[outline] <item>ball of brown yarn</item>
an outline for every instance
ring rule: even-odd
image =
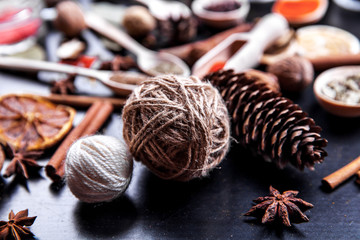
[[[203,82],[197,77],[186,78],[172,75],[164,75],[159,77],[149,78],[131,94],[124,107],[122,116],[124,125],[123,130],[123,136],[134,158],[143,163],[154,173],[161,178],[185,181],[208,175],[209,171],[219,164],[224,157],[229,146],[229,139],[230,133],[228,112],[218,91],[209,83]]]

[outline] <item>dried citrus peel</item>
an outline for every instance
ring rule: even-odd
[[[44,149],[52,146],[61,140],[69,131],[71,129],[73,120],[76,112],[73,108],[61,105],[56,105],[37,96],[26,94],[21,95],[15,94],[0,96],[0,142],[3,144],[11,144],[15,149],[19,149],[27,144],[27,151]]]

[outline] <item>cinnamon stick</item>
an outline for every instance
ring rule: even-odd
[[[360,54],[352,54],[354,55],[348,54],[350,55],[340,55],[312,58],[314,59],[309,59],[313,65],[314,69],[317,71],[323,71],[327,69],[340,66],[351,65],[359,65],[360,63]]]
[[[74,95],[52,94],[45,96],[40,96],[54,103],[59,104],[67,105],[75,107],[90,107],[94,102],[99,101],[105,101],[109,102],[117,109],[121,108],[125,104],[126,100],[125,98],[116,98],[100,97],[94,96]]]
[[[190,67],[202,56],[207,52],[213,48],[229,36],[234,33],[247,32],[252,28],[253,24],[245,23],[232,28],[227,30],[216,34],[206,39],[186,44],[174,47],[162,49],[161,51],[169,53],[177,56],[186,62]]]
[[[63,141],[47,164],[45,168],[46,173],[49,178],[56,182],[60,181],[63,177],[65,172],[64,170],[66,154],[73,142],[82,137],[86,135],[94,134],[103,124],[112,112],[113,108],[112,103],[108,102],[97,101],[90,107],[85,116],[79,125],[75,127]]]
[[[322,182],[324,186],[330,189],[334,189],[335,188],[346,180],[350,177],[352,176],[360,170],[360,156],[348,164],[331,174],[322,179]]]

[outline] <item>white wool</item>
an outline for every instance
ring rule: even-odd
[[[111,136],[97,135],[78,139],[69,149],[67,155],[65,167],[66,181],[72,193],[81,201],[90,203],[110,201],[116,198],[126,190],[130,182],[133,168],[133,160],[125,143]]]

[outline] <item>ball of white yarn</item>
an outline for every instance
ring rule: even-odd
[[[125,143],[111,136],[97,135],[86,137],[78,140],[72,145],[68,151],[65,165],[66,181],[72,193],[81,201],[90,203],[110,201],[116,198],[126,190],[131,180],[133,165],[133,160]]]

